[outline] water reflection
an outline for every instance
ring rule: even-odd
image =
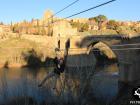
[[[53,80],[51,79],[47,80],[45,85],[41,88],[37,88],[38,84],[49,72],[53,70],[53,68],[54,67],[45,69],[46,68],[42,68],[38,70],[31,69],[27,68],[17,69],[0,69],[0,104],[2,103],[9,102],[9,100],[12,100],[21,97],[32,97],[38,104],[42,103],[53,104],[67,104],[84,105],[87,103],[93,103],[93,101],[98,103],[98,101],[96,101],[101,99],[104,102],[109,103],[112,99],[116,97],[118,90],[118,69],[116,64],[106,66],[102,67],[87,67],[81,68],[77,67],[73,68],[67,68],[66,72],[61,75],[57,82],[56,86],[56,90],[52,89]]]

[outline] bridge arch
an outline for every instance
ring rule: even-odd
[[[117,61],[118,59],[118,57],[115,51],[113,51],[113,50],[106,42],[100,41],[97,41],[93,42],[87,46],[88,50],[87,53],[89,54],[90,53],[94,53],[95,57],[96,57],[97,61],[101,62],[105,60],[105,59],[108,60],[113,61]]]
[[[119,65],[118,67],[119,73],[119,81],[125,82],[126,83],[130,83],[135,82],[134,84],[137,85],[137,83],[140,83],[140,69],[139,71],[140,65],[140,44],[139,46],[140,39],[140,35],[138,34],[139,35],[135,35],[129,38],[129,40],[124,39],[122,36],[123,35],[95,35],[85,36],[81,38],[81,40],[76,43],[77,47],[82,48],[87,48],[88,46],[88,53],[92,53],[95,48],[95,45],[100,42],[107,42],[104,44],[108,45],[108,46],[116,56],[117,61]],[[90,54],[88,55],[92,55],[94,54]],[[139,82],[136,82],[137,80]],[[119,46],[114,46],[117,45]],[[116,49],[118,50],[113,50]],[[109,44],[106,44],[107,43]]]

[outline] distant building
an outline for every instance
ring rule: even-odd
[[[98,30],[100,28],[96,25],[89,25],[89,30]]]
[[[63,21],[59,21],[54,23],[52,29],[53,27],[53,36],[58,36],[59,34],[60,37],[64,37],[68,36],[77,35],[77,28],[72,28],[72,27],[68,21],[64,20]]]
[[[10,32],[11,30],[9,25],[0,25],[0,32]]]
[[[53,17],[51,16],[53,16],[53,12],[50,10],[49,10],[45,11],[45,12],[42,19],[40,20],[39,24],[42,25],[46,25],[52,22],[53,21]]]
[[[65,20],[61,21],[59,21],[54,23],[51,27],[49,31],[51,31],[52,35],[52,36],[56,38],[56,40],[54,40],[54,42],[57,48],[58,47],[62,49],[63,49],[65,48],[65,44],[68,39],[69,38],[70,38],[75,35],[77,35],[77,28],[72,28],[71,24],[67,21]]]
[[[88,20],[90,19],[86,18],[75,18],[70,20],[74,22],[84,23],[88,23]]]
[[[33,20],[31,21],[33,22],[31,22],[33,26],[35,26],[39,25],[39,20],[37,19]]]
[[[129,26],[133,26],[134,22],[128,21],[124,22],[122,22],[122,25]]]
[[[140,27],[140,22],[137,22],[135,25],[135,27]]]
[[[88,21],[89,29],[90,30],[98,30],[99,28],[97,22],[94,21],[96,20],[90,20]]]

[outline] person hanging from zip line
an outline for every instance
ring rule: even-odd
[[[38,86],[39,87],[41,87],[46,81],[47,80],[52,77],[53,77],[54,81],[52,82],[54,83],[53,87],[54,85],[53,89],[55,89],[57,80],[60,76],[62,72],[63,73],[66,67],[66,63],[68,54],[68,50],[70,46],[70,39],[68,39],[66,43],[64,55],[64,57],[61,57],[61,53],[60,55],[61,52],[59,48],[57,48],[55,49],[56,57],[54,58],[54,62],[55,66],[54,70],[47,75],[41,82]]]

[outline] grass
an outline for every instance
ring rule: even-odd
[[[10,48],[15,47],[27,47],[25,48],[33,47],[37,46],[37,43],[30,41],[26,39],[15,38],[11,38],[9,39],[4,41],[1,43],[0,41],[0,46],[1,48],[10,47],[8,48],[12,47]]]
[[[4,41],[0,42],[0,64],[6,64],[4,63],[8,62],[8,64],[18,64],[25,65],[26,63],[23,58],[23,53],[25,54],[29,52],[30,50],[34,49],[37,54],[38,55],[42,55],[42,58],[40,59],[45,60],[45,58],[47,55],[48,57],[51,52],[52,55],[51,51],[49,51],[46,49],[43,48],[47,46],[42,46],[41,44],[30,40],[18,38],[10,38],[8,39]],[[49,54],[47,54],[48,52]]]

